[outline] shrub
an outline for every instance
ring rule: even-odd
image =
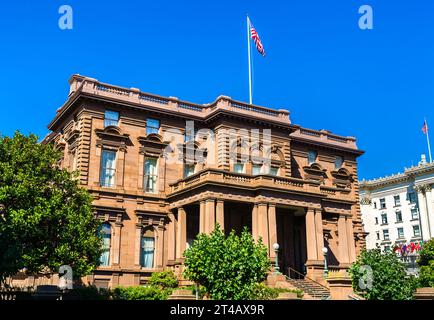
[[[199,299],[203,299],[205,297],[206,293],[206,289],[202,286],[199,285],[198,288],[198,295]],[[191,290],[192,294],[195,295],[196,295],[196,285],[191,285],[184,288],[187,290]]]
[[[419,266],[419,273],[418,286],[423,287],[434,287],[434,238],[433,238],[423,244],[423,246],[419,253],[420,254],[417,262]]]
[[[279,295],[281,293],[288,292],[292,293],[296,293],[298,298],[302,298],[304,294],[304,292],[298,289],[275,288],[271,288],[262,283],[258,283],[253,286],[252,294],[250,298],[252,300],[271,300],[276,299]]]
[[[113,299],[118,300],[166,300],[169,294],[166,290],[161,290],[163,289],[153,286],[143,286],[125,287],[116,287],[113,291]]]
[[[271,265],[267,253],[266,247],[260,242],[256,244],[246,227],[239,237],[233,230],[226,238],[218,223],[216,229],[209,235],[205,234],[201,234],[197,237],[192,246],[184,252],[185,260],[185,265],[184,276],[188,279],[203,286],[212,299],[222,299],[237,300],[248,299],[251,295],[252,290],[255,283],[265,280],[268,271]]]
[[[258,283],[254,285],[252,289],[252,293],[250,297],[251,300],[272,300],[277,298],[279,294],[280,293],[278,289],[274,288],[267,287],[264,283]]]
[[[84,287],[79,287],[75,288],[69,292],[65,295],[65,299],[72,300],[106,300],[110,299],[110,291],[102,288],[98,289],[97,287],[93,286],[82,286]]]
[[[163,289],[174,288],[178,287],[178,280],[175,274],[171,270],[167,270],[169,271],[155,272],[153,273],[149,281],[150,285],[159,287]]]
[[[352,278],[352,282],[354,291],[368,300],[408,300],[412,299],[415,283],[414,279],[408,277],[404,266],[394,253],[383,253],[378,249],[372,250],[363,250],[358,257],[356,262],[350,267],[349,272]]]

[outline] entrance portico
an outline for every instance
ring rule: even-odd
[[[334,210],[330,209],[330,204],[326,204],[324,208],[318,199],[313,198],[308,203],[306,196],[303,201],[296,195],[286,194],[278,198],[278,194],[269,192],[260,194],[256,192],[233,192],[219,193],[215,189],[201,192],[185,197],[173,202],[174,206],[172,210],[177,232],[177,237],[172,237],[172,242],[168,247],[176,247],[176,261],[181,264],[183,251],[190,245],[198,233],[211,233],[218,222],[227,235],[232,230],[239,234],[246,227],[251,233],[255,240],[261,239],[267,249],[270,260],[274,263],[276,254],[273,248],[274,242],[280,245],[278,260],[280,271],[289,276],[294,272],[305,274],[314,279],[322,278],[324,265],[324,255],[322,250],[326,246],[329,252],[328,256],[338,258],[336,268],[346,268],[355,256],[351,251],[353,238],[351,218],[343,212],[351,210],[350,206],[345,210],[338,206]]]

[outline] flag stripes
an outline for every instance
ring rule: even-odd
[[[259,53],[263,56],[265,56],[265,51],[262,43],[258,34],[256,30],[250,21],[249,19],[251,37],[254,42],[257,49]]]

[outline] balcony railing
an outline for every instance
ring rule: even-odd
[[[339,195],[339,199],[351,200],[349,194],[349,190],[344,189],[340,189],[322,185],[318,182],[313,180],[306,180],[297,178],[273,176],[269,175],[260,175],[254,176],[246,174],[230,172],[217,169],[205,169],[184,179],[180,180],[175,183],[171,184],[170,189],[171,194],[180,192],[184,190],[189,189],[202,184],[211,183],[218,183],[239,188],[248,188],[252,189],[261,188],[265,188],[278,189],[306,193],[319,194],[326,197],[331,197]]]

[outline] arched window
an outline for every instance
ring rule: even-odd
[[[103,266],[109,266],[110,257],[111,237],[111,229],[110,224],[106,223],[104,223],[100,228],[99,232],[103,240],[103,252],[100,258],[100,265]]]
[[[140,264],[142,267],[151,269],[154,265],[154,259],[155,243],[154,234],[153,230],[147,229],[143,234],[141,240],[141,247]]]

